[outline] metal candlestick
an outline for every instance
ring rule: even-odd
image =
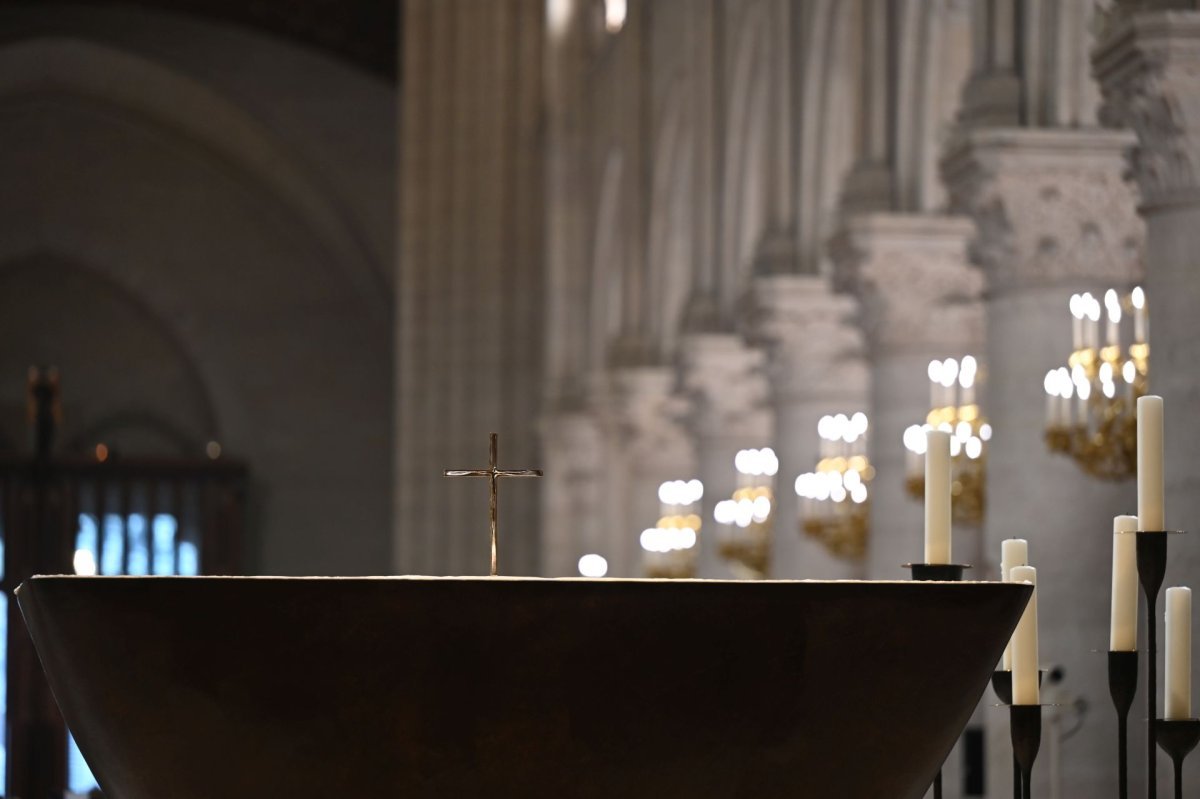
[[[997,670],[993,672],[991,684],[993,689],[1003,705],[1012,706],[1012,671]],[[1013,758],[1013,793],[1014,799],[1023,799],[1021,774],[1021,770],[1014,749]],[[1038,677],[1040,688],[1046,673],[1045,669],[1039,669]]]
[[[1022,796],[1026,799],[1031,799],[1031,781],[1032,769],[1040,747],[1042,714],[1042,705],[1010,705],[1010,723],[1011,737],[1014,754],[1019,766],[1022,788]]]
[[[1108,672],[1110,693],[1117,712],[1118,726],[1118,751],[1119,799],[1128,799],[1127,750],[1127,728],[1128,714],[1136,694],[1138,669],[1138,651],[1108,651]]]
[[[972,567],[968,564],[943,564],[912,563],[903,564],[903,568],[910,569],[913,581],[934,581],[957,582],[962,580],[964,570]],[[933,799],[942,799],[942,772],[940,767],[933,781]]]
[[[1012,671],[997,670],[993,672],[992,681],[993,690],[1002,703],[1007,706],[1012,705]],[[1020,768],[1014,752],[1013,759],[1013,793],[1014,799],[1022,799]]]
[[[1137,559],[1139,580],[1147,601],[1147,645],[1148,683],[1147,700],[1148,714],[1147,799],[1156,799],[1157,792],[1156,757],[1156,726],[1153,720],[1157,717],[1157,658],[1156,603],[1165,575],[1167,556],[1167,533],[1163,531],[1137,531]]]
[[[1200,741],[1200,718],[1178,720],[1157,719],[1151,726],[1157,729],[1157,743],[1172,760],[1174,767],[1174,799],[1182,799],[1182,766],[1184,760]]]
[[[912,563],[903,565],[903,568],[910,569],[912,574],[912,579],[918,581],[942,581],[957,582],[962,580],[964,570],[971,568],[970,564],[936,564]]]

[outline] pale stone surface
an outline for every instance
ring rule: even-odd
[[[818,420],[824,415],[867,409],[868,374],[864,343],[857,322],[857,303],[848,296],[835,294],[828,278],[793,274],[777,274],[755,278],[746,321],[752,339],[762,342],[768,354],[766,364],[774,422],[774,447],[780,461],[775,504],[776,522],[771,575],[778,578],[837,578],[861,575],[863,563],[836,558],[820,544],[800,531],[794,476],[813,470],[819,458]]]
[[[717,501],[730,497],[736,486],[735,456],[740,449],[768,447],[773,441],[768,403],[769,393],[765,371],[765,353],[760,349],[748,346],[736,335],[723,333],[689,334],[683,339],[682,362],[683,387],[692,402],[689,421],[695,441],[698,476],[705,486],[702,515],[707,526],[713,518],[713,509]],[[731,574],[729,568],[720,558],[717,551],[717,537],[705,534],[700,541],[699,577],[725,577]]]
[[[1151,391],[1163,395],[1167,436],[1165,447],[1165,510],[1168,529],[1193,529],[1200,512],[1200,475],[1196,468],[1193,445],[1198,432],[1194,411],[1200,401],[1200,383],[1195,366],[1200,357],[1200,286],[1195,267],[1195,255],[1200,244],[1200,31],[1200,13],[1189,11],[1139,13],[1141,8],[1126,3],[1094,57],[1096,73],[1104,93],[1103,120],[1131,127],[1138,137],[1128,159],[1144,199],[1140,210],[1146,223],[1145,266],[1151,342]],[[1200,552],[1188,535],[1171,544],[1165,585],[1189,584],[1200,565]],[[1160,796],[1172,790],[1169,762],[1160,755],[1158,763]],[[1200,780],[1190,768],[1183,793],[1200,791]]]
[[[947,158],[944,168],[956,210],[973,215],[979,231],[971,249],[987,276],[987,359],[989,378],[984,398],[996,433],[989,447],[988,494],[981,575],[994,575],[1002,538],[1023,537],[1029,541],[1031,562],[1039,571],[1039,622],[1043,665],[1062,665],[1066,676],[1059,695],[1084,700],[1093,713],[1055,756],[1062,786],[1082,795],[1101,795],[1116,779],[1114,762],[1094,755],[1111,745],[1112,732],[1099,715],[1110,705],[1104,660],[1090,653],[1105,646],[1109,609],[1108,593],[1093,587],[1109,575],[1111,518],[1134,507],[1133,484],[1106,485],[1086,475],[1075,464],[1049,453],[1043,441],[1044,401],[1042,381],[1047,370],[1064,364],[1070,348],[1070,320],[1066,303],[1073,292],[1129,285],[1139,274],[1142,230],[1133,191],[1123,179],[1122,151],[1131,142],[1126,132],[1053,130],[981,129],[967,134]],[[987,711],[989,795],[1000,795],[1012,779],[1004,714]],[[1047,790],[1050,770],[1038,771],[1034,792]]]
[[[903,432],[909,425],[922,423],[931,407],[927,368],[931,359],[979,353],[982,341],[981,273],[967,261],[967,243],[972,227],[965,218],[912,214],[869,214],[849,217],[834,246],[838,284],[858,297],[863,307],[863,325],[870,348],[872,365],[870,453],[878,474],[872,488],[871,537],[866,573],[873,578],[895,578],[904,575],[901,565],[922,559],[923,513],[921,502],[908,497],[905,488],[905,451],[902,444]],[[969,530],[956,534],[956,543],[975,534]]]

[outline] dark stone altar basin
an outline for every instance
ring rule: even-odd
[[[1025,585],[979,583],[762,582],[431,578],[344,579],[36,577],[17,590],[20,605],[66,720],[109,799],[346,799],[362,797],[812,797],[816,799],[918,799],[968,720],[1032,589]]]

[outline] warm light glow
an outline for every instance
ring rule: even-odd
[[[941,378],[941,386],[948,388],[953,386],[957,379],[959,367],[957,360],[953,358],[948,358],[942,363]]]
[[[942,366],[941,361],[935,359],[930,362],[928,368],[928,376],[931,382],[936,383],[941,383],[941,378]]]
[[[853,488],[850,493],[850,497],[853,502],[857,504],[862,504],[868,497],[868,490],[866,486],[860,483]]]
[[[854,430],[856,438],[865,435],[869,427],[869,420],[865,413],[860,411],[855,413],[850,420],[853,431]]]
[[[1145,306],[1145,293],[1142,287],[1138,286],[1133,289],[1131,293],[1131,302],[1134,308],[1140,310]]]
[[[966,442],[964,446],[968,458],[973,459],[979,458],[982,453],[982,442],[980,438],[974,437],[970,437]]]
[[[105,462],[109,456],[109,448],[103,443],[98,443],[95,448],[95,456],[98,462]]]
[[[94,555],[90,550],[84,549],[77,549],[74,554],[73,563],[75,574],[83,576],[94,576],[97,572],[97,566]]]
[[[1044,380],[1044,388],[1046,393],[1051,396],[1057,396],[1059,392],[1058,377],[1057,370],[1053,370],[1048,371]]]
[[[221,445],[215,441],[209,441],[206,446],[206,454],[210,459],[215,460],[221,456],[222,450]]]
[[[608,569],[608,565],[605,558],[597,554],[588,554],[581,557],[578,563],[578,569],[581,576],[592,578],[600,578],[606,576]]]
[[[982,441],[987,442],[992,438],[993,431],[991,425],[986,423],[981,425],[979,434]]]
[[[568,29],[573,8],[573,0],[546,0],[546,19],[549,32],[555,38],[561,37]]]
[[[818,421],[818,435],[824,440],[831,440],[835,439],[833,432],[833,416],[825,415]]]
[[[1078,294],[1073,294],[1069,303],[1069,308],[1072,316],[1078,319],[1083,319],[1085,315],[1085,308],[1083,298]]]
[[[627,0],[605,0],[605,23],[607,31],[613,34],[617,33],[622,29],[626,19],[627,11]]]
[[[1122,376],[1126,383],[1132,384],[1136,377],[1136,367],[1133,361],[1126,361],[1122,367]]]

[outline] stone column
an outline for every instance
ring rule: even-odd
[[[1150,389],[1164,397],[1167,431],[1165,458],[1167,524],[1173,528],[1196,530],[1200,519],[1200,473],[1191,448],[1200,431],[1194,412],[1200,402],[1200,378],[1195,367],[1200,360],[1200,284],[1195,267],[1200,245],[1200,12],[1173,12],[1134,13],[1115,27],[1094,55],[1094,67],[1104,95],[1103,122],[1131,127],[1138,137],[1130,161],[1142,196],[1141,214],[1146,224],[1145,265],[1151,341]],[[1190,584],[1200,565],[1200,549],[1194,540],[1173,542],[1165,585]],[[1170,767],[1161,755],[1159,761],[1160,795],[1170,795]],[[1183,794],[1200,792],[1200,777],[1190,768]]]
[[[740,449],[766,447],[772,442],[764,352],[747,345],[740,336],[730,333],[691,333],[682,338],[681,351],[684,390],[692,401],[690,420],[695,445],[698,476],[705,486],[702,516],[706,530],[700,537],[699,576],[732,578],[732,571],[719,557],[712,513],[716,502],[729,497],[736,487],[735,456]]]
[[[612,527],[607,548],[610,553],[610,574],[616,576],[643,577],[643,557],[639,541],[640,531],[652,526],[659,517],[660,505],[657,492],[661,483],[670,480],[687,480],[698,476],[692,441],[685,424],[689,403],[676,392],[676,370],[662,365],[615,369],[610,376],[610,436],[613,466],[606,478],[610,488],[608,518]],[[704,525],[711,533],[712,517],[705,517]]]
[[[1134,512],[1134,485],[1104,483],[1088,476],[1070,460],[1049,453],[1043,441],[1045,372],[1064,363],[1071,347],[1068,299],[1073,292],[1128,285],[1137,277],[1142,228],[1121,155],[1132,141],[1128,133],[1096,130],[992,128],[967,132],[950,149],[942,166],[954,210],[971,215],[977,223],[972,255],[985,270],[988,302],[985,401],[995,432],[989,447],[988,489],[983,558],[974,576],[995,577],[1001,539],[1020,536],[1029,540],[1031,563],[1039,569],[1039,614],[1042,664],[1066,668],[1060,696],[1083,699],[1091,710],[1077,733],[1061,749],[1061,786],[1072,796],[1099,796],[1111,791],[1117,774],[1114,760],[1100,755],[1111,750],[1114,731],[1104,710],[1110,706],[1105,662],[1092,651],[1104,648],[1108,631],[1112,515]],[[1006,715],[988,708],[988,796],[1010,791],[1011,772]],[[1051,768],[1039,768],[1034,794],[1045,795]],[[1045,740],[1042,749],[1053,757],[1053,747]]]
[[[868,370],[865,358],[865,347],[857,320],[857,304],[850,296],[835,294],[827,277],[812,275],[784,274],[759,276],[753,281],[751,301],[746,320],[753,340],[762,343],[768,355],[766,367],[770,385],[770,403],[774,418],[774,447],[780,461],[776,495],[776,522],[773,543],[772,578],[842,579],[861,576],[863,562],[837,558],[820,543],[800,532],[794,481],[797,475],[813,470],[819,458],[819,440],[816,429],[820,416],[864,409],[868,407]]]
[[[908,577],[901,565],[923,557],[923,503],[907,496],[905,485],[906,468],[902,434],[909,425],[922,423],[929,411],[928,361],[978,351],[982,342],[982,316],[978,300],[983,276],[968,264],[967,244],[972,225],[965,219],[932,215],[879,213],[849,216],[833,246],[838,285],[856,294],[863,306],[863,322],[871,355],[870,456],[877,472],[871,495],[871,525],[867,572],[871,578],[890,579]],[[972,530],[958,530],[954,538],[956,558],[972,555]]]
[[[604,538],[607,519],[603,516],[604,444],[601,422],[594,413],[582,409],[553,413],[544,418],[540,428],[545,477],[542,482],[542,534],[541,551],[542,575],[547,577],[576,576],[578,559],[589,552],[596,552],[609,559],[611,574],[613,561]]]

